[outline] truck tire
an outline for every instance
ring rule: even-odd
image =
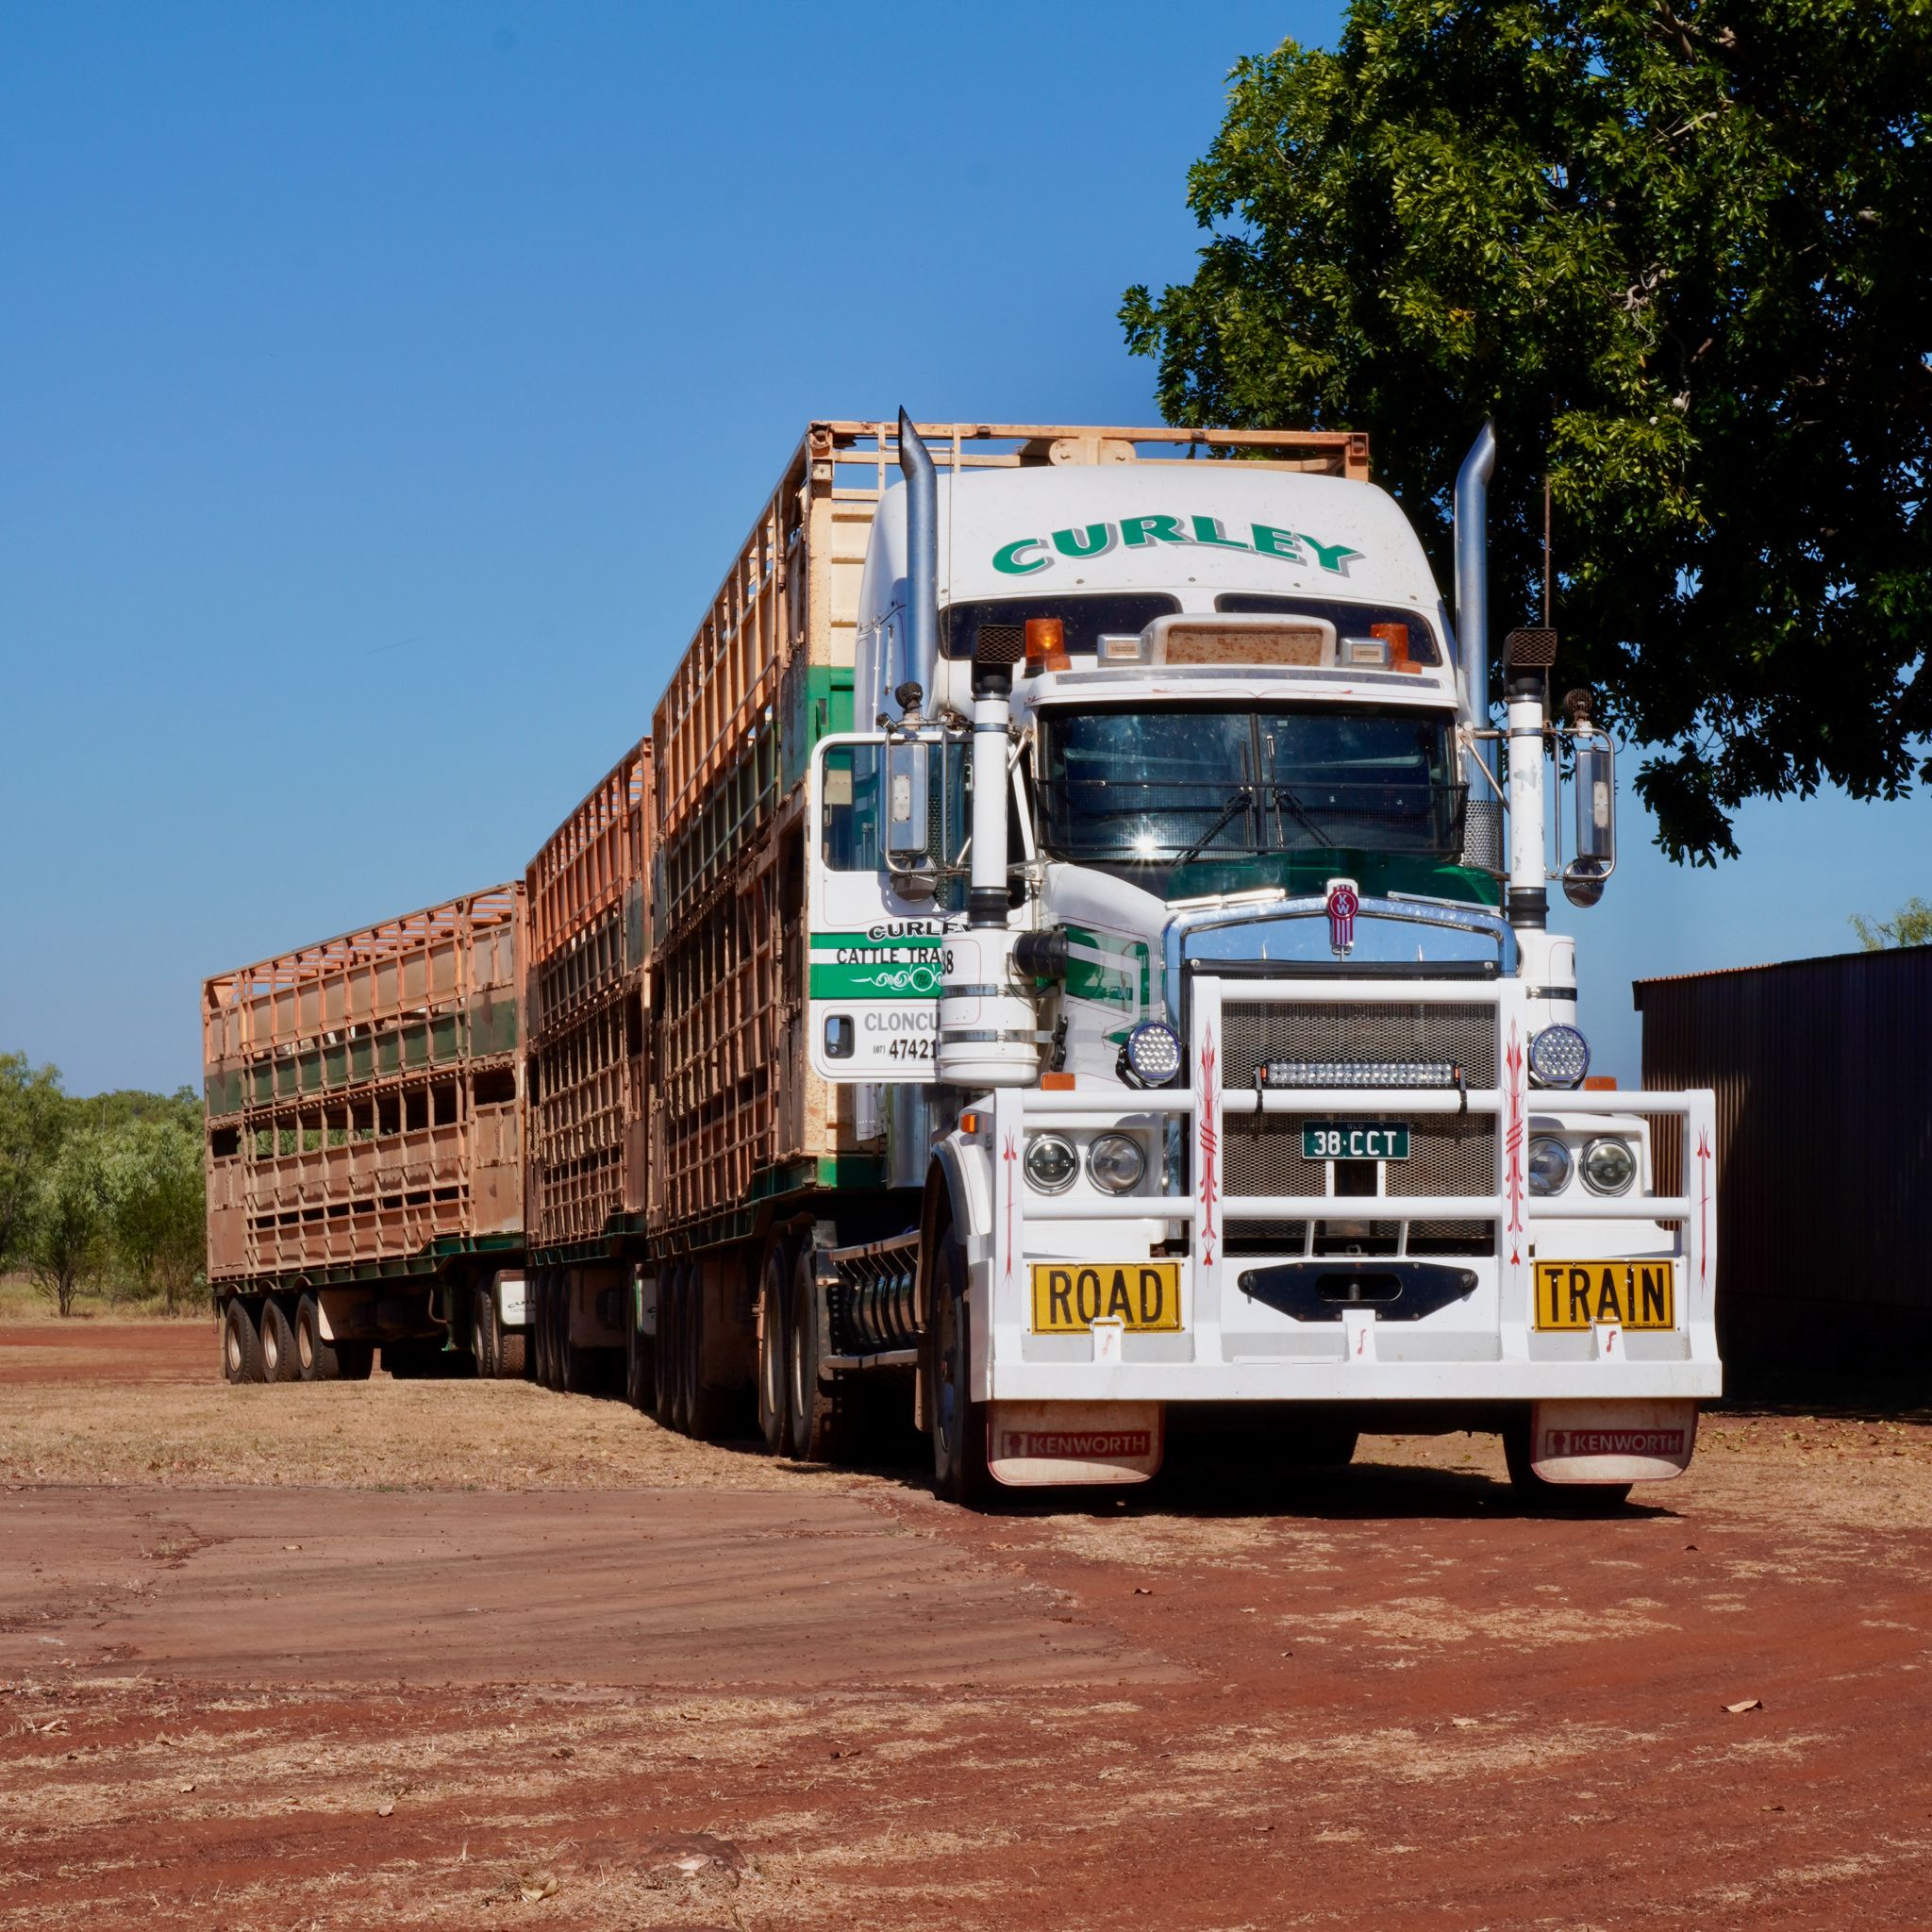
[[[1537,1474],[1533,1465],[1529,1421],[1527,1413],[1507,1423],[1503,1430],[1503,1445],[1510,1486],[1518,1500],[1536,1512],[1549,1515],[1593,1516],[1614,1512],[1626,1504],[1632,1484],[1582,1484],[1547,1482]]]
[[[259,1336],[254,1320],[242,1297],[234,1296],[229,1299],[224,1311],[221,1333],[223,1369],[225,1379],[232,1384],[259,1382],[264,1379]]]
[[[295,1357],[301,1377],[304,1381],[333,1381],[343,1377],[340,1345],[323,1338],[319,1305],[313,1295],[305,1293],[297,1303],[294,1324]]]
[[[683,1297],[685,1317],[682,1329],[681,1379],[684,1385],[682,1428],[695,1441],[713,1441],[724,1433],[728,1406],[723,1393],[707,1384],[704,1372],[707,1317],[703,1263],[694,1261],[687,1268]]]
[[[543,1270],[537,1276],[533,1322],[533,1337],[536,1353],[536,1379],[541,1387],[555,1391],[559,1386],[557,1357],[556,1308],[558,1300],[555,1271]]]
[[[574,1271],[559,1271],[557,1278],[558,1290],[557,1361],[558,1387],[565,1392],[582,1395],[598,1394],[604,1390],[605,1352],[572,1341],[571,1329],[576,1292],[576,1278]]]
[[[661,1269],[658,1277],[658,1315],[657,1343],[657,1382],[653,1410],[654,1419],[666,1430],[676,1429],[680,1378],[677,1369],[677,1330],[679,1318],[680,1267],[675,1262]]]
[[[495,1378],[499,1373],[499,1346],[493,1285],[473,1292],[472,1351],[479,1377]]]
[[[775,1236],[767,1246],[760,1274],[758,1339],[758,1410],[759,1430],[769,1453],[777,1456],[791,1453],[790,1353],[790,1317],[791,1257],[788,1241]]]
[[[526,1331],[521,1329],[509,1330],[499,1329],[499,1375],[502,1379],[528,1379],[528,1351]]]
[[[971,1313],[967,1296],[969,1274],[963,1247],[949,1223],[941,1237],[934,1267],[931,1318],[926,1340],[935,1493],[942,1500],[975,1507],[989,1498],[993,1487],[988,1457],[988,1419],[984,1405],[973,1401],[970,1394]]]
[[[787,1405],[791,1412],[790,1454],[802,1462],[841,1460],[847,1432],[841,1427],[840,1392],[823,1383],[820,1369],[820,1301],[815,1251],[808,1241],[801,1249],[793,1265],[787,1329]]]
[[[375,1345],[367,1341],[341,1341],[333,1344],[339,1371],[339,1379],[364,1382],[371,1377],[375,1363]]]
[[[300,1371],[293,1330],[282,1300],[278,1295],[264,1296],[260,1317],[259,1339],[263,1380],[272,1383],[289,1383],[299,1379]]]
[[[658,1378],[655,1339],[642,1333],[639,1326],[635,1292],[626,1312],[625,1396],[630,1406],[641,1413],[653,1413],[656,1406]]]

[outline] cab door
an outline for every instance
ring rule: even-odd
[[[932,797],[926,773],[939,784],[947,748],[937,742],[918,748],[930,758],[907,758],[878,732],[829,735],[813,748],[808,804],[808,1035],[812,1068],[828,1080],[930,1084],[935,1079],[943,937],[950,919],[939,907],[929,858],[930,830],[952,816]]]

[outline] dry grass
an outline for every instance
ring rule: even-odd
[[[745,1448],[694,1442],[667,1431],[618,1402],[559,1396],[523,1383],[396,1382],[380,1374],[362,1384],[228,1387],[210,1371],[207,1385],[96,1386],[0,1382],[0,1477],[12,1482],[209,1485],[315,1484],[375,1489],[625,1489],[641,1487],[764,1488],[774,1480],[770,1460]],[[816,1469],[792,1478],[824,1485],[865,1480]]]

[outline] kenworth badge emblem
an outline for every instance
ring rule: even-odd
[[[1326,887],[1326,911],[1330,925],[1331,948],[1338,958],[1345,958],[1352,950],[1355,941],[1355,921],[1359,908],[1359,892],[1354,882],[1347,879],[1331,879]]]

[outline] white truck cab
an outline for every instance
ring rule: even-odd
[[[1688,1465],[1700,1399],[1717,1394],[1711,1095],[1616,1092],[1587,1083],[1574,943],[1546,930],[1548,885],[1593,904],[1614,866],[1612,747],[1578,692],[1550,720],[1548,631],[1513,632],[1506,652],[1507,727],[1491,728],[1480,521],[1493,446],[1486,431],[1457,481],[1459,638],[1420,544],[1393,499],[1369,482],[1245,460],[1143,463],[1101,439],[1044,466],[937,472],[910,423],[900,420],[903,470],[874,522],[859,600],[853,731],[821,741],[811,769],[809,1041],[814,1072],[847,1085],[886,1143],[889,1181],[925,1188],[915,1249],[923,1402],[942,1491],[964,1498],[986,1484],[1144,1481],[1180,1405],[1274,1405],[1347,1442],[1365,1426],[1500,1429],[1516,1481],[1545,1501],[1601,1502]],[[1575,847],[1565,859],[1557,806],[1566,783],[1577,800]]]

